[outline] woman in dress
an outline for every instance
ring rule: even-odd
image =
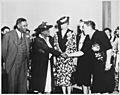
[[[119,69],[120,71],[119,66],[120,56],[119,58],[120,52],[120,36],[118,35],[120,35],[119,31],[119,27],[117,27],[114,32],[113,41],[112,40],[113,50],[113,60],[114,58],[113,63],[115,67],[115,91],[118,91],[118,87],[120,86],[118,86],[119,82]]]
[[[53,40],[51,36],[50,38],[50,33],[49,29],[53,26],[51,25],[47,25],[46,22],[44,22],[41,24],[35,29],[36,33],[36,38],[35,38],[33,43],[32,46],[32,56],[31,71],[32,81],[31,79],[32,85],[32,90],[37,93],[43,93],[45,92],[50,93],[52,89],[51,86],[52,86],[51,82],[52,84],[51,71],[52,73],[51,69],[52,63],[50,62],[51,58],[51,54],[58,57],[59,56],[65,56],[58,51],[53,49],[52,44]]]
[[[84,29],[85,33],[89,35],[90,39],[90,41],[91,47],[90,47],[92,51],[91,54],[92,52],[92,59],[91,59],[93,64],[92,65],[92,69],[93,79],[91,89],[92,93],[103,93],[112,92],[114,87],[114,83],[113,78],[109,79],[109,77],[110,77],[108,72],[113,72],[109,70],[113,70],[112,68],[111,59],[111,55],[112,47],[110,42],[106,34],[104,33],[106,32],[96,30],[95,27],[95,23],[92,21],[86,21],[84,24]]]
[[[54,36],[54,48],[59,51],[62,52],[68,53],[68,54],[72,53],[76,51],[76,37],[74,32],[68,28],[69,22],[69,17],[63,16],[65,17],[60,18],[57,22],[58,26],[58,30]],[[71,78],[72,74],[75,70],[75,65],[74,58],[70,57],[72,58],[66,58],[58,57],[60,58],[56,58],[56,61],[54,65],[54,75],[56,83],[55,85],[58,86],[62,87],[62,90],[65,95],[66,93],[66,89],[70,95],[71,91],[71,85],[72,87]]]
[[[84,27],[84,21],[80,20],[80,25],[78,29],[77,38],[76,36],[77,47],[77,51],[81,51],[85,54],[83,56],[79,56],[78,58],[76,72],[76,82],[78,86],[82,86],[83,92],[84,94],[88,94],[89,92],[89,90],[91,82],[91,64],[92,66],[91,59],[91,52],[90,45],[91,47],[90,43],[90,39],[89,36],[85,34],[83,28],[84,30],[83,25]]]

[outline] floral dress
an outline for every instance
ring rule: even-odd
[[[72,85],[71,80],[72,73],[75,71],[75,60],[72,58],[65,58],[60,57],[56,58],[56,61],[53,67],[53,69],[56,86],[70,86]],[[54,36],[54,48],[59,51],[61,52],[72,53],[76,51],[76,37],[74,32],[68,29],[63,39],[61,36],[61,31],[57,32]]]

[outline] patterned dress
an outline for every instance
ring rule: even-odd
[[[56,59],[55,62],[53,69],[55,81],[55,85],[58,86],[70,86],[72,85],[71,80],[72,73],[75,71],[75,60],[72,58],[65,58],[67,59],[60,57],[56,57],[58,58],[54,58]],[[68,29],[64,37],[65,38],[62,38],[61,31],[58,31],[54,36],[54,48],[59,51],[61,52],[72,53],[76,51],[76,37],[74,32]]]

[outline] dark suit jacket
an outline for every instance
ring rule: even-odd
[[[11,31],[6,34],[5,35],[2,42],[2,51],[3,61],[4,59],[6,66],[6,70],[8,74],[11,70],[12,68],[13,67],[17,52],[18,48],[17,50],[18,46],[18,37],[17,39],[18,34],[17,34],[16,30],[13,30]],[[30,39],[26,38],[27,52],[27,57],[29,60],[29,40]]]
[[[44,39],[40,38],[41,37],[36,37],[33,43],[32,48],[32,61],[31,68],[32,82],[32,86],[33,90],[37,90],[41,92],[44,92],[45,88],[45,84],[46,80],[47,70],[49,57],[49,53],[51,53],[56,56],[60,56],[61,53],[60,52],[55,50],[52,48],[48,47],[48,46]],[[50,36],[50,42],[54,42],[53,41]]]

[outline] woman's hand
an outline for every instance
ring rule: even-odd
[[[63,53],[62,52],[61,57],[65,58],[69,58],[68,57],[67,53]]]
[[[107,71],[111,69],[112,64],[106,63],[105,67],[105,71]]]
[[[83,55],[85,54],[81,51],[78,51],[73,53],[67,54],[69,58],[70,57],[78,57]]]

